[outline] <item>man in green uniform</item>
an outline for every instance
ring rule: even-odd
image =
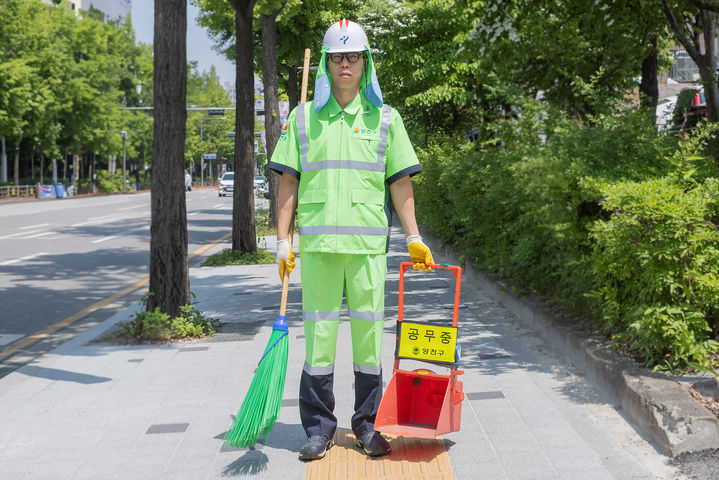
[[[390,452],[389,444],[373,427],[382,393],[381,356],[384,310],[384,288],[391,213],[390,198],[402,223],[411,259],[422,269],[433,263],[432,255],[419,236],[415,215],[411,176],[422,171],[399,114],[383,102],[366,35],[360,26],[347,20],[342,20],[329,28],[325,34],[313,101],[299,106],[291,113],[268,167],[282,174],[278,197],[278,234],[277,259],[281,279],[285,269],[292,271],[294,259],[287,237],[293,215],[296,209],[302,258],[303,312],[306,352],[300,387],[300,416],[308,439],[298,452],[301,460],[321,459],[331,444],[338,423],[334,413],[333,376],[338,324],[344,291],[349,310],[355,381],[355,403],[351,426],[356,437],[356,446],[372,457]]]

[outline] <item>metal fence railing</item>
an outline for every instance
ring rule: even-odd
[[[37,196],[37,185],[13,185],[11,186],[0,186],[0,199],[11,198],[22,198],[33,197],[33,198]]]
[[[11,185],[7,186],[0,186],[0,200],[16,198],[43,198],[42,189],[38,190],[38,185]],[[57,195],[64,196],[69,196],[84,195],[96,193],[97,189],[91,185],[87,185],[75,186],[71,185],[63,189],[63,193]],[[128,182],[127,187],[127,192],[146,190],[150,190],[152,184],[142,182],[138,184]],[[47,190],[49,186],[40,186]],[[56,195],[52,193],[52,198]]]

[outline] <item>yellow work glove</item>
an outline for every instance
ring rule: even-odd
[[[289,276],[295,265],[295,260],[296,254],[291,251],[291,246],[287,238],[277,241],[276,259],[279,270],[280,281],[283,280],[285,269],[286,269]]]
[[[420,235],[411,235],[406,237],[406,241],[411,260],[416,264],[412,267],[416,270],[432,270],[432,268],[428,266],[435,263],[428,247],[423,243]]]

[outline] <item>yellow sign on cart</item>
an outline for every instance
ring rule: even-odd
[[[397,358],[413,359],[446,364],[456,364],[455,352],[457,341],[457,327],[449,326],[441,326],[424,323],[401,321],[399,325],[399,332],[397,350]]]

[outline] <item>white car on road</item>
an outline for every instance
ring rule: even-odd
[[[228,195],[232,196],[234,187],[234,172],[226,172],[220,180],[218,188],[218,196],[224,196]]]

